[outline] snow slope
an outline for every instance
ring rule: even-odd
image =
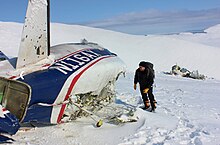
[[[149,36],[144,36],[130,35],[101,29],[85,27],[76,25],[69,25],[52,23],[51,28],[51,45],[56,45],[61,43],[74,42],[78,42],[84,38],[85,38],[89,41],[96,42],[100,44],[114,52],[127,64],[129,70],[133,71],[137,66],[138,62],[141,60],[147,60],[153,62],[157,71],[169,71],[173,65],[177,63],[177,64],[190,70],[199,70],[199,72],[208,76],[220,79],[220,58],[217,56],[220,56],[220,48],[206,45],[196,42],[190,42],[174,36],[173,37],[169,37],[165,35]],[[16,56],[19,47],[20,37],[22,29],[22,25],[20,24],[0,22],[0,45],[1,43],[0,50],[4,50],[5,53]],[[218,38],[212,40],[214,44]],[[215,29],[220,28],[218,24]],[[210,27],[210,32],[214,33],[213,32]],[[216,37],[220,38],[217,34],[216,32]],[[211,43],[211,40],[205,39]],[[207,33],[207,37],[209,37],[209,33]],[[13,50],[12,54],[9,52]],[[9,44],[7,40],[10,40]]]
[[[220,32],[220,24],[217,25],[212,27],[211,27],[203,31],[205,32],[201,33],[194,33],[194,34],[189,32],[185,33],[182,33],[174,35],[168,35],[173,38],[173,37],[176,38],[186,40],[188,41],[201,43],[203,44],[212,46],[220,48],[219,34]]]
[[[220,50],[218,46],[216,39],[209,39],[209,33],[204,34],[203,40],[195,41],[181,37],[161,35],[155,36],[138,36],[98,29],[73,25],[57,24],[51,24],[51,40],[52,45],[69,42],[78,42],[84,38],[90,41],[96,42],[116,53],[124,60],[128,67],[128,72],[125,78],[121,77],[117,83],[116,92],[117,90],[116,103],[126,106],[137,107],[137,111],[135,113],[139,118],[138,122],[117,126],[106,123],[100,128],[94,127],[95,122],[89,118],[80,118],[73,122],[51,126],[38,125],[37,128],[26,131],[20,130],[16,135],[11,137],[16,141],[12,144],[59,144],[68,145],[77,144],[82,145],[93,144],[100,145],[104,144],[113,145],[117,144],[126,145],[140,144],[175,145],[187,144],[190,145],[219,145],[220,139],[220,109],[219,105],[220,99],[220,81],[215,79],[208,79],[204,81],[165,75],[159,72],[164,71],[169,71],[172,65],[176,63],[191,70],[197,69],[206,75],[220,79],[220,57],[219,59]],[[139,108],[142,104],[139,91],[133,91],[133,72],[140,60],[148,60],[153,62],[157,71],[154,90],[154,93],[158,103],[156,113],[150,113]],[[16,56],[18,51],[22,28],[22,24],[14,23],[0,22],[0,50],[4,52],[11,57]],[[219,24],[213,28],[219,29]],[[212,36],[220,37],[217,33]],[[208,43],[201,43],[201,41],[207,41]],[[194,36],[198,40],[201,38]],[[212,46],[208,45],[210,43],[214,44]]]

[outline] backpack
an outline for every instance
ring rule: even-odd
[[[152,78],[153,80],[155,77],[155,73],[153,67],[154,65],[152,63],[148,62],[146,62],[146,68],[148,73],[148,77]]]

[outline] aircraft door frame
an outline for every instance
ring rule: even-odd
[[[31,95],[31,87],[27,84],[23,82],[15,80],[8,79],[3,77],[0,77],[0,104],[18,118],[19,122],[22,122],[24,118],[30,101]]]

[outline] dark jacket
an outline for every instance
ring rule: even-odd
[[[146,66],[144,71],[140,71],[140,69],[138,68],[135,73],[134,82],[135,84],[139,83],[140,85],[140,89],[143,90],[143,89],[152,87],[152,86],[154,82],[154,77],[155,77],[153,68],[151,68],[148,66]]]

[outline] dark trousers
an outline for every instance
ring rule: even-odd
[[[143,90],[146,88],[143,89],[142,87],[140,90],[144,104],[145,104],[145,103],[148,99],[149,98],[152,109],[154,109],[155,108],[154,103],[155,99],[154,98],[153,91],[153,87],[150,87],[146,95],[146,93],[143,93]]]

